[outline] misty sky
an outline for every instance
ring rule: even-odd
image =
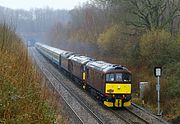
[[[28,10],[32,8],[44,8],[48,6],[48,7],[56,9],[72,9],[76,6],[80,5],[85,2],[89,0],[0,0],[0,6],[6,7],[14,9],[24,9]]]

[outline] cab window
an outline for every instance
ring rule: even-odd
[[[114,74],[106,74],[106,81],[115,81],[115,77]]]
[[[131,81],[131,75],[130,75],[126,73],[124,73],[123,76],[123,81],[126,82]]]
[[[131,75],[127,73],[113,73],[109,74],[106,74],[106,81],[109,82],[130,82],[131,80]]]
[[[116,76],[116,81],[122,81],[122,73],[117,73]]]

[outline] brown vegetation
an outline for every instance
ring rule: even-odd
[[[6,123],[4,124],[11,123],[27,124],[34,123],[49,124],[54,122],[55,120],[55,115],[53,111],[47,103],[41,96],[41,90],[42,90],[40,86],[41,80],[36,69],[32,65],[31,61],[28,56],[28,52],[21,40],[19,39],[11,28],[4,23],[0,25],[0,61],[0,123]]]

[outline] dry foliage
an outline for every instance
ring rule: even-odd
[[[12,29],[6,25],[4,24],[0,26],[0,33],[1,31],[0,40],[0,95],[0,123],[9,123],[26,124],[31,123],[47,124],[52,123],[55,121],[55,117],[54,113],[47,103],[41,98],[41,90],[40,83],[41,81],[37,71],[36,70],[32,65],[32,64],[28,56],[28,52],[24,45],[16,35]]]

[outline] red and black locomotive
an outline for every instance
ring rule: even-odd
[[[117,107],[130,106],[131,104],[131,73],[128,69],[120,65],[113,64],[102,61],[98,61],[89,57],[84,56],[71,52],[62,50],[52,47],[40,43],[36,43],[35,45],[36,49],[51,61],[51,62],[55,64],[72,78],[73,78],[85,89],[89,91],[92,95],[96,96],[99,100],[103,102],[103,104],[109,107]]]

